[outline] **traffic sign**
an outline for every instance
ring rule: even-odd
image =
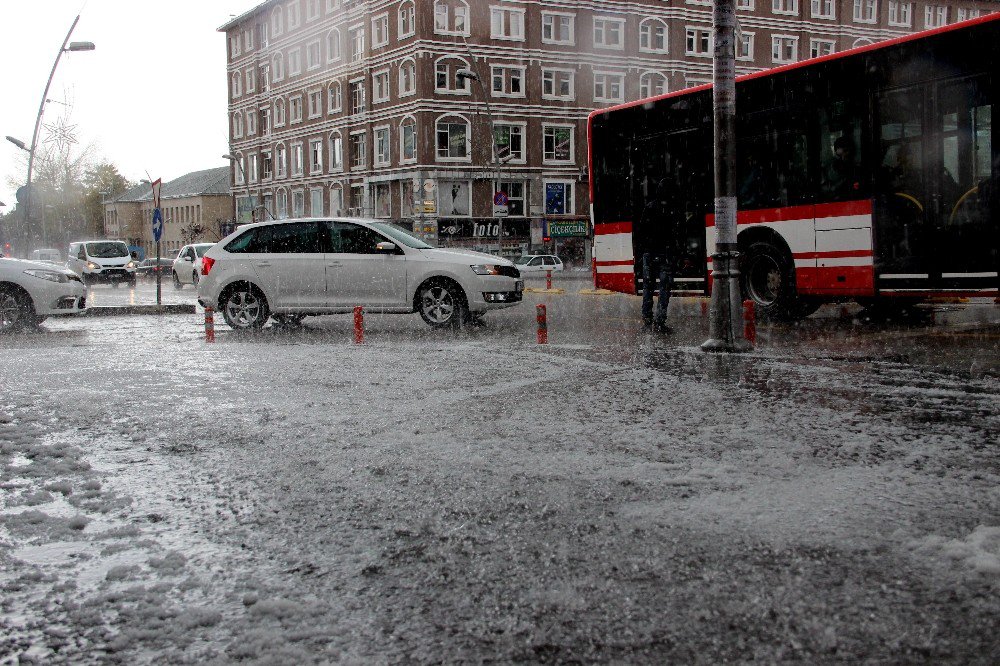
[[[507,205],[493,205],[493,217],[505,217],[509,215],[509,209]]]
[[[163,221],[162,210],[159,208],[155,208],[153,212],[152,225],[152,229],[155,243],[160,241],[163,229]]]
[[[499,191],[494,194],[494,198],[493,200],[494,206],[501,206],[506,207],[509,202],[508,196],[504,191]]]

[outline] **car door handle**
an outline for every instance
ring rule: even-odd
[[[269,267],[272,265],[271,262],[258,262],[258,264],[257,265],[261,267]]]
[[[327,265],[329,267],[337,267],[341,266],[341,263],[339,262],[328,262]]]

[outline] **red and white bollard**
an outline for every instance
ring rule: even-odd
[[[709,303],[707,299],[701,299],[701,313],[703,317],[708,316],[708,311]]]
[[[596,289],[598,288],[597,267],[597,262],[596,258],[592,258],[592,268],[593,288]]]
[[[214,309],[206,306],[205,311],[204,325],[205,331],[205,338],[207,343],[215,343],[214,313]]]
[[[743,304],[744,334],[746,341],[752,345],[756,345],[756,319],[755,302],[752,300],[745,300]]]
[[[364,344],[364,322],[363,307],[357,305],[354,309],[354,344]]]
[[[542,304],[536,305],[537,337],[538,344],[548,344],[547,327],[547,318],[546,305]]]
[[[546,274],[546,289],[551,291],[552,287],[552,271],[547,269]]]

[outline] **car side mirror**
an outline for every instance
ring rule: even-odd
[[[376,246],[376,251],[381,254],[393,254],[397,252],[397,248],[396,244],[388,241],[378,242]]]

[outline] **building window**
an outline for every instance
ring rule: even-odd
[[[471,199],[471,187],[469,181],[451,181],[443,180],[438,182],[438,210],[440,215],[446,217],[470,217],[472,212]]]
[[[240,43],[240,37],[238,34],[230,37],[230,52],[231,58],[235,59],[237,57],[241,54]]]
[[[320,13],[320,0],[306,0],[306,17],[307,21],[312,21],[319,17]]]
[[[810,39],[810,57],[813,58],[825,56],[834,53],[835,49],[835,41],[831,40],[815,39]]]
[[[287,8],[287,20],[289,31],[299,27],[301,20],[299,8],[299,1],[297,0],[289,4]]]
[[[772,0],[772,11],[776,14],[783,14],[794,15],[798,13],[798,0]]]
[[[232,82],[231,89],[233,99],[240,97],[242,93],[242,75],[238,71],[233,73],[231,81]]]
[[[491,38],[495,39],[520,41],[524,40],[524,9],[512,9],[500,7],[491,7]]]
[[[291,175],[294,177],[303,175],[304,170],[303,149],[303,145],[300,143],[296,143],[291,146],[290,154],[291,164]]]
[[[332,186],[330,190],[330,215],[334,216],[342,214],[343,208],[343,189],[339,186]]]
[[[372,187],[374,203],[374,217],[379,218],[391,218],[391,200],[390,195],[391,189],[389,183],[377,183]]]
[[[279,178],[284,178],[287,174],[287,152],[285,147],[283,144],[279,144],[276,148],[275,152],[276,166],[276,176]]]
[[[342,56],[341,45],[341,36],[339,30],[335,29],[327,33],[327,55],[328,61],[335,61],[340,60]]]
[[[271,133],[271,125],[270,121],[271,115],[271,111],[269,107],[267,108],[262,108],[258,110],[259,124],[262,136],[269,136]]]
[[[390,97],[389,86],[389,70],[383,70],[372,74],[373,92],[373,103],[377,103],[389,101]]]
[[[274,127],[282,127],[286,124],[285,106],[284,101],[280,99],[275,101],[274,108]]]
[[[834,0],[811,0],[811,14],[813,18],[831,19],[835,19],[835,4]]]
[[[469,78],[461,78],[457,77],[457,72],[462,69],[468,69],[468,64],[464,60],[453,58],[443,58],[435,63],[435,91],[438,92],[460,94],[469,94],[470,90]]]
[[[798,57],[797,49],[798,45],[798,37],[779,35],[774,35],[772,38],[772,61],[775,63],[791,63],[796,61]]]
[[[469,36],[469,4],[463,0],[435,0],[434,7],[434,32],[440,34],[448,34]]]
[[[575,16],[571,14],[559,13],[550,13],[542,11],[542,43],[570,45],[575,44]]]
[[[328,91],[328,113],[333,114],[342,111],[342,90],[340,82],[334,82],[330,84]]]
[[[338,171],[343,169],[343,149],[342,136],[339,132],[335,132],[330,135],[330,171]]]
[[[750,11],[754,10],[755,6],[754,0],[736,0],[736,10]]]
[[[390,153],[390,131],[388,127],[379,127],[374,130],[374,166],[388,166],[391,158]]]
[[[367,149],[367,135],[363,132],[356,132],[349,135],[349,144],[351,163],[351,168],[356,169],[364,167],[367,163],[366,155]]]
[[[314,139],[309,141],[310,161],[310,174],[314,175],[321,174],[323,170],[323,143],[321,139]]]
[[[351,43],[351,51],[352,61],[356,62],[363,59],[365,51],[365,31],[363,26],[357,26],[349,30],[349,35]]]
[[[498,66],[493,66],[491,69],[492,92],[494,96],[503,97],[525,97],[523,81],[524,81],[524,67]]]
[[[271,20],[271,35],[276,37],[282,34],[283,30],[283,15],[281,7],[277,7],[272,11]]]
[[[972,8],[957,8],[957,21],[963,21],[981,17],[981,10]],[[251,45],[246,48],[250,48],[252,44]]]
[[[372,24],[372,47],[377,48],[387,45],[389,41],[388,18],[388,13],[374,17],[371,22]]]
[[[328,13],[335,11],[339,9],[341,0],[326,0],[326,8]]]
[[[262,92],[270,92],[270,66],[266,64],[260,66],[258,70],[260,78]]]
[[[542,92],[543,98],[571,100],[575,98],[574,82],[575,78],[575,70],[550,69],[542,69]]]
[[[319,40],[314,40],[307,44],[306,49],[307,69],[312,70],[321,66],[321,44]]]
[[[303,117],[303,102],[301,94],[289,98],[289,117],[290,123],[297,123],[302,121]]]
[[[246,90],[247,94],[255,92],[256,82],[255,70],[252,67],[245,72],[245,78]]]
[[[545,181],[545,214],[550,215],[568,215],[574,213],[573,188],[573,183],[564,181]]]
[[[619,102],[624,101],[624,74],[600,72],[594,72],[594,102]]]
[[[470,153],[468,122],[462,118],[452,116],[441,119],[437,122],[437,159],[442,160],[449,160],[468,161]]]
[[[273,177],[273,170],[272,153],[269,151],[263,151],[261,155],[262,175],[262,179],[268,180]]]
[[[324,215],[323,204],[323,190],[318,188],[314,188],[310,190],[310,215],[313,217],[321,217]]]
[[[273,73],[273,80],[276,82],[284,79],[284,61],[282,53],[279,53],[274,56],[271,69]]]
[[[256,183],[259,175],[258,168],[258,154],[253,154],[249,156],[248,161],[247,177],[250,183]]]
[[[321,116],[323,112],[322,104],[323,94],[322,90],[314,90],[308,92],[308,112],[309,118],[315,118]]]
[[[258,25],[260,44],[260,48],[267,48],[269,44],[269,27],[266,21]]]
[[[415,94],[416,90],[416,71],[415,62],[411,59],[407,59],[400,64],[399,71],[399,93],[400,97]]]
[[[411,36],[415,34],[415,7],[413,1],[410,0],[401,4],[398,11],[398,39],[400,39]]]
[[[297,190],[292,192],[292,213],[294,218],[301,218],[305,216],[305,201],[304,192],[301,190]]]
[[[288,51],[288,71],[290,76],[295,76],[301,73],[301,49],[297,48]]]
[[[405,118],[400,125],[400,158],[402,162],[415,161],[417,157],[416,144],[416,121],[412,118]]]
[[[877,19],[877,0],[854,0],[853,18],[854,22],[863,23],[875,23]]]
[[[356,115],[364,112],[366,108],[366,104],[365,83],[364,79],[360,79],[350,82],[351,102],[351,113]]]
[[[890,0],[888,8],[888,21],[889,25],[904,27],[911,27],[912,23],[912,3],[908,2],[899,2],[894,0]]]
[[[750,61],[754,61],[754,37],[755,33],[739,32],[737,39],[736,58],[740,60]]]
[[[257,128],[257,114],[252,108],[246,111],[246,132],[247,136],[252,136],[256,134]]]
[[[275,212],[278,219],[287,219],[288,215],[288,207],[287,194],[284,190],[280,190],[276,193],[275,200]]]
[[[640,24],[639,47],[642,52],[664,53],[668,50],[667,37],[667,27],[665,23],[658,19],[645,19]]]
[[[640,75],[640,98],[647,98],[665,94],[667,89],[667,81],[665,75],[655,72],[648,72]]]
[[[687,27],[686,30],[686,38],[685,51],[686,55],[708,56],[712,56],[712,33],[710,29],[706,28]]]
[[[526,194],[527,189],[525,181],[500,181],[496,186],[496,190],[505,193],[508,198],[508,215],[512,217],[524,217],[526,209],[525,204],[527,199]]]
[[[494,127],[494,147],[496,159],[505,162],[524,162],[524,125],[497,123]]]
[[[572,162],[574,153],[573,145],[574,131],[574,126],[557,126],[543,125],[543,161],[548,162]]]
[[[232,133],[234,138],[241,138],[243,135],[243,115],[239,112],[233,113],[232,124]]]
[[[624,19],[600,18],[595,16],[593,27],[593,37],[594,47],[603,48],[624,49],[624,29],[625,23]]]
[[[941,5],[927,5],[925,8],[925,28],[933,28],[943,26],[948,23],[948,7]]]

